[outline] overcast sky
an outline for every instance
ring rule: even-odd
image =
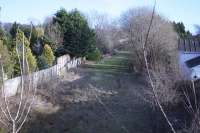
[[[106,13],[114,17],[119,17],[121,13],[132,7],[150,6],[151,7],[153,6],[154,0],[0,0],[0,5],[2,8],[0,15],[0,20],[4,22],[12,22],[16,21],[22,23],[28,23],[32,20],[42,23],[45,18],[53,14],[62,7],[70,10],[76,8],[85,13],[88,13],[95,10],[101,13]],[[184,22],[187,29],[194,33],[195,29],[194,25],[199,24],[200,26],[200,0],[157,0],[157,5],[156,10],[161,14],[171,20],[180,21]]]

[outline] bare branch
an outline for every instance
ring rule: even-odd
[[[147,72],[151,87],[152,87],[152,89],[156,102],[158,105],[160,109],[160,110],[165,118],[173,133],[177,133],[176,132],[172,124],[169,120],[160,102],[158,98],[154,84],[152,79],[151,76],[148,63],[147,58],[146,48],[145,48],[147,44],[148,39],[150,31],[154,17],[156,4],[156,0],[155,1],[155,3],[153,9],[152,15],[149,26],[146,37],[145,42],[143,45],[143,52],[146,68]]]

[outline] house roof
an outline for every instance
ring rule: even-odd
[[[196,57],[185,62],[186,64],[189,68],[196,67],[194,66],[200,65],[200,56],[199,56],[197,57]]]
[[[179,39],[178,48],[180,51],[189,52],[200,52],[200,38],[196,37],[191,37],[189,38],[183,38]]]

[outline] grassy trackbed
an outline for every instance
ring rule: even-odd
[[[98,62],[87,63],[87,64],[80,67],[72,72],[72,77],[68,71],[59,83],[51,82],[40,88],[37,95],[45,106],[50,108],[48,110],[44,108],[42,112],[34,112],[32,119],[25,124],[23,131],[23,133],[160,133],[161,130],[164,133],[169,133],[164,123],[163,125],[163,117],[156,117],[156,113],[152,109],[147,102],[144,101],[144,93],[142,89],[146,87],[143,77],[137,74],[128,72],[129,53],[125,52],[118,52],[117,54],[105,57],[105,58]]]
[[[129,57],[130,53],[126,52],[122,51],[124,52],[119,51],[121,52],[117,52],[115,55],[109,56],[105,56],[101,61],[90,64],[86,64],[82,67],[96,69],[97,71],[108,72],[120,72],[125,73],[130,72],[129,69]]]

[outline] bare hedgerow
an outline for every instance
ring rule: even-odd
[[[178,37],[176,33],[173,28],[173,25],[169,21],[157,14],[155,14],[151,29],[149,35],[146,47],[147,51],[147,55],[150,67],[155,69],[159,69],[160,67],[154,64],[162,64],[169,67],[174,67],[171,65],[177,65],[176,60],[177,62],[177,48],[178,46],[177,41]],[[144,43],[149,24],[151,17],[152,11],[147,8],[139,8],[137,9],[131,9],[122,15],[122,25],[125,33],[126,33],[128,40],[130,46],[131,46],[132,50],[133,58],[137,58],[139,59],[135,59],[137,67],[137,69],[143,69],[145,68],[143,56],[141,56],[143,51],[142,44]]]
[[[147,41],[145,47],[146,57],[152,78],[155,85],[157,95],[160,102],[165,104],[169,103],[173,103],[177,98],[176,90],[173,88],[175,83],[180,77],[178,59],[178,40],[177,42],[178,37],[175,31],[174,31],[172,23],[161,16],[155,13],[152,22],[151,28],[149,31],[149,25],[151,21],[152,14],[152,10],[145,8],[139,8],[135,9],[131,9],[123,14],[121,18],[122,26],[123,30],[127,37],[128,43],[130,47],[132,55],[132,61],[134,66],[135,71],[145,72],[146,70],[145,60],[143,54],[145,41]],[[154,96],[152,93],[152,91],[147,89],[146,92],[151,97],[150,102],[154,102]],[[148,32],[148,40],[146,38]]]
[[[148,81],[149,85],[149,88],[151,88],[152,96],[153,94],[153,99],[155,103],[155,106],[156,104],[163,115],[170,128],[173,133],[176,133],[175,129],[173,125],[169,119],[164,109],[162,104],[163,104],[160,98],[160,94],[158,90],[160,90],[160,87],[167,86],[169,86],[168,85],[165,80],[162,79],[162,77],[163,76],[158,76],[161,73],[166,73],[165,75],[169,74],[165,72],[167,72],[166,69],[163,69],[165,71],[159,71],[162,70],[162,69],[159,69],[166,66],[161,65],[161,67],[153,67],[153,65],[156,66],[154,65],[160,66],[160,65],[152,63],[151,64],[152,59],[149,60],[148,55],[149,57],[149,47],[147,46],[149,43],[149,38],[152,28],[154,20],[156,13],[155,15],[156,0],[154,6],[154,7],[152,12],[150,16],[149,26],[148,24],[147,29],[146,36],[142,36],[144,37],[144,41],[141,44],[142,48],[142,52],[144,63],[144,68],[145,68]],[[158,70],[157,76],[155,77],[159,77],[157,78],[162,80],[157,81],[155,79],[153,74],[151,73],[157,72]],[[164,86],[157,86],[157,84],[160,84]],[[170,88],[168,87],[165,88],[168,90],[170,90]],[[167,100],[166,102],[170,102],[172,101]],[[157,57],[160,57],[160,55],[157,55]],[[153,57],[155,58],[156,56],[154,55]],[[166,80],[170,81],[167,79],[166,79]],[[161,61],[160,63],[162,63]],[[164,102],[165,104],[165,100]],[[151,53],[150,54],[151,56]]]

